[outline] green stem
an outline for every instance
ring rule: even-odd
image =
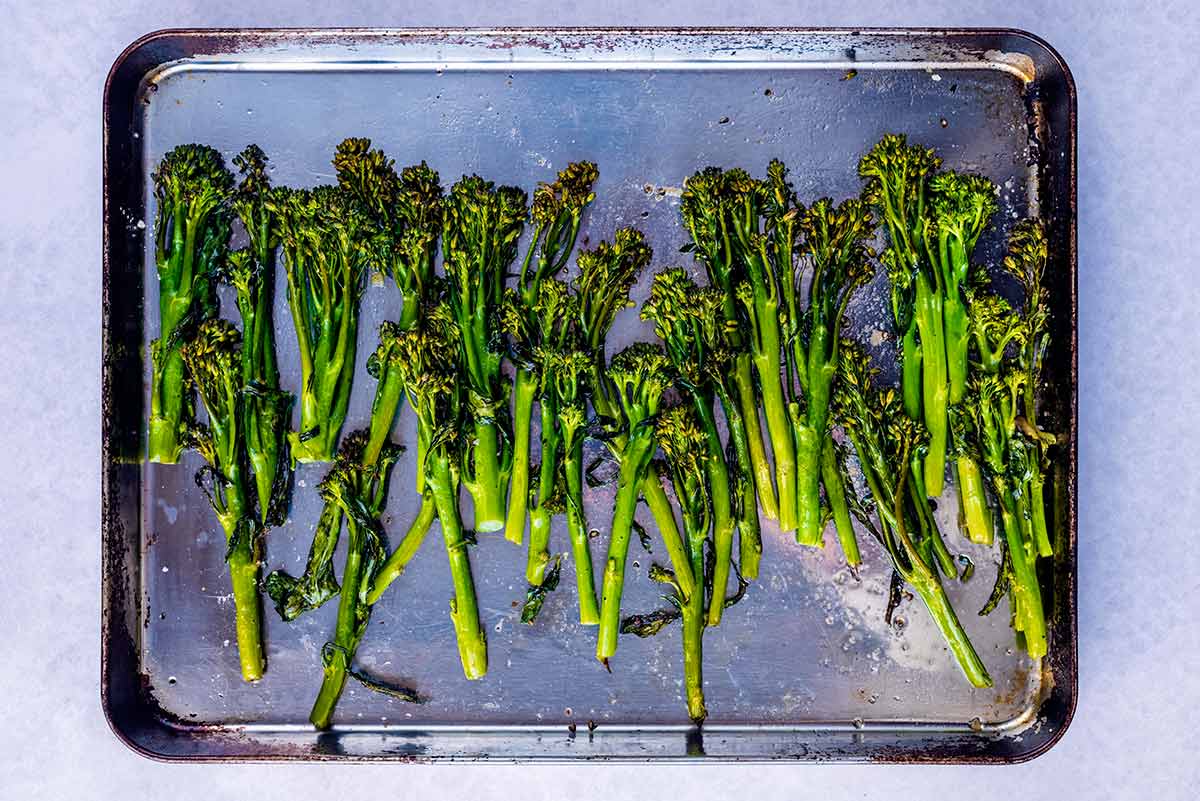
[[[909,326],[901,340],[901,387],[905,412],[912,420],[922,420],[921,407],[922,378],[923,366],[923,350],[918,338],[915,320]]]
[[[382,371],[373,400],[371,414],[368,440],[361,459],[364,466],[371,466],[376,463],[383,448],[389,438],[404,395],[404,388],[399,376],[399,371],[385,367]]]
[[[505,538],[518,546],[523,542],[526,522],[530,483],[531,455],[531,430],[534,398],[537,391],[537,382],[532,372],[525,369],[518,369],[514,384],[513,443],[513,463],[505,528]]]
[[[960,294],[957,290],[946,295],[943,305],[943,315],[946,350],[949,393],[948,398],[951,405],[961,402],[965,394],[968,369],[968,347],[969,343],[968,314]]]
[[[250,543],[235,549],[228,559],[235,609],[236,631],[242,676],[245,681],[256,681],[262,678],[265,668],[265,659],[262,640],[261,605],[258,587],[260,569],[258,562],[254,557]]]
[[[755,480],[751,470],[751,458],[741,411],[724,390],[718,389],[736,459],[737,484],[740,494],[737,526],[738,530],[740,570],[744,578],[752,580],[758,577],[762,548],[761,530],[759,522]]]
[[[741,354],[735,357],[734,388],[735,399],[740,409],[742,422],[746,438],[759,506],[767,519],[777,519],[781,511],[774,485],[774,473],[767,457],[758,414],[758,398],[755,388],[748,354]]]
[[[992,679],[973,646],[951,605],[941,585],[935,577],[921,570],[921,575],[912,577],[911,581],[912,585],[925,604],[946,643],[950,648],[965,676],[974,687],[985,688],[992,686]]]
[[[994,530],[990,510],[987,505],[986,493],[982,471],[979,464],[969,456],[958,456],[955,463],[956,481],[960,505],[960,527],[965,528],[968,538],[972,542],[991,546],[993,542]]]
[[[540,586],[544,578],[546,568],[551,560],[549,546],[553,514],[546,506],[554,492],[558,473],[558,451],[560,438],[556,423],[556,410],[551,398],[543,398],[541,405],[541,458],[536,505],[530,515],[530,543],[527,561],[526,578],[531,585]]]
[[[735,525],[732,510],[729,475],[719,434],[713,413],[711,397],[704,397],[704,393],[691,393],[696,410],[707,439],[707,459],[706,470],[711,496],[710,500],[712,508],[714,559],[712,582],[714,596],[718,598],[724,597],[730,574]],[[721,620],[724,604],[715,602],[708,607],[707,625],[717,626]]]
[[[505,526],[505,498],[500,461],[499,430],[495,420],[490,417],[476,417],[475,424],[475,439],[472,450],[474,480],[467,485],[474,503],[475,529],[480,532],[498,531]]]
[[[643,482],[655,444],[653,437],[647,433],[635,432],[626,445],[621,460],[615,504],[611,527],[610,542],[602,586],[601,614],[596,653],[597,660],[605,662],[615,654],[620,624],[620,613],[626,563],[638,497],[638,488]]]
[[[797,527],[796,513],[797,493],[797,457],[787,405],[783,397],[781,384],[778,379],[774,381],[763,381],[761,389],[763,410],[770,439],[775,466],[775,475],[780,529],[785,532],[794,531]]]
[[[684,565],[688,564],[686,547],[675,519],[674,510],[662,484],[663,479],[656,466],[651,465],[641,482],[641,494],[651,512],[672,564]],[[683,592],[690,593],[695,584],[696,579],[690,570],[682,571],[676,570],[676,580]]]
[[[565,439],[571,443],[564,456],[564,468],[567,494],[566,507],[567,526],[572,548],[572,557],[574,562],[579,604],[580,623],[584,625],[595,625],[599,623],[600,615],[594,584],[594,577],[588,530],[584,517],[583,496],[583,437],[568,433]]]
[[[430,497],[423,497],[416,517],[398,546],[381,566],[366,598],[367,605],[373,605],[379,600],[390,585],[404,573],[407,565],[419,550],[436,516],[436,505]]]
[[[924,539],[927,543],[940,571],[946,576],[957,578],[957,565],[952,554],[949,552],[931,512],[923,478],[921,474],[921,458],[915,454],[910,459],[911,480],[908,484],[910,499],[915,509]]]
[[[1052,557],[1054,552],[1049,536],[1045,511],[1045,476],[1042,472],[1036,472],[1029,482],[1029,496],[1033,541],[1038,555],[1042,557]]]
[[[861,556],[846,497],[846,493],[841,473],[837,464],[837,454],[831,439],[827,439],[821,451],[821,474],[827,500],[829,504],[840,544],[848,565],[854,568],[861,563]]]
[[[703,688],[702,641],[705,624],[703,609],[704,598],[702,592],[695,592],[687,599],[682,612],[682,635],[686,699],[689,718],[699,725],[707,716]],[[713,598],[710,608],[724,605],[722,599],[719,595]]]
[[[1031,658],[1044,657],[1047,651],[1047,637],[1041,593],[1035,570],[1027,552],[1015,511],[1016,503],[1011,493],[997,482],[1001,519],[1011,560],[1013,573],[1011,588],[1013,603],[1018,629],[1022,633],[1026,650]]]
[[[310,722],[319,730],[329,729],[333,712],[345,686],[349,664],[358,642],[360,590],[362,575],[361,533],[356,522],[347,518],[349,541],[342,579],[333,643],[324,667],[324,679],[310,715]]]
[[[478,605],[456,494],[447,456],[443,454],[432,455],[428,483],[433,496],[441,526],[454,586],[454,595],[450,605],[452,622],[455,629],[461,663],[466,678],[472,680],[482,678],[487,672],[486,635],[480,621]]]
[[[915,314],[922,347],[923,364],[922,381],[922,396],[925,422],[929,435],[929,444],[924,466],[924,485],[930,497],[939,497],[943,491],[948,437],[948,405],[949,387],[947,375],[946,348],[942,320],[942,298],[929,283],[923,273],[918,273],[916,280]]]
[[[789,409],[796,438],[796,466],[799,479],[794,497],[794,513],[796,520],[796,541],[807,546],[823,547],[823,531],[819,492],[821,472],[820,457],[820,444],[822,436],[802,418],[798,404],[792,403]]]
[[[148,459],[153,462],[167,464],[176,464],[183,449],[180,439],[184,393],[184,367],[180,347],[177,343],[166,352],[158,386],[151,392],[152,408],[148,431]],[[164,339],[172,333],[164,330]]]

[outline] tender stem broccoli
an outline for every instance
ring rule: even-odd
[[[970,338],[966,291],[972,254],[977,240],[997,208],[995,186],[985,178],[953,172],[944,172],[930,179],[931,201],[930,212],[923,238],[929,261],[938,273],[943,300],[942,306],[950,405],[960,403],[965,394],[968,369],[968,350]]]
[[[635,343],[613,357],[604,376],[608,389],[606,396],[614,400],[619,416],[615,424],[623,441],[619,454],[620,466],[608,555],[603,580],[600,623],[596,657],[605,664],[615,653],[620,625],[620,612],[626,563],[638,497],[657,446],[653,428],[663,394],[675,379],[670,363],[661,347],[647,343]]]
[[[632,305],[629,294],[641,271],[651,260],[652,252],[641,233],[633,228],[617,229],[612,244],[602,241],[593,249],[580,252],[577,261],[580,272],[573,285],[579,304],[578,328],[583,350],[587,352],[591,360],[587,388],[595,414],[613,430],[607,432],[605,442],[613,456],[619,460],[628,439],[617,423],[621,414],[618,399],[605,376],[606,340],[617,314]],[[657,528],[673,558],[686,559],[684,547],[670,502],[664,490],[658,468],[652,464],[642,482],[641,493],[654,518]]]
[[[752,184],[742,170],[727,172],[710,166],[685,180],[680,207],[681,216],[692,240],[691,249],[707,269],[710,284],[722,292],[722,312],[733,357],[734,400],[739,407],[745,442],[749,451],[753,479],[761,509],[769,519],[779,518],[783,530],[794,530],[793,506],[776,499],[792,491],[793,465],[788,462],[788,454],[793,452],[789,430],[782,436],[788,421],[780,390],[778,401],[773,394],[781,379],[770,380],[770,321],[761,321],[768,328],[764,333],[751,326],[751,338],[743,335],[743,320],[735,290],[748,269],[742,262],[739,232],[750,238],[745,205],[754,199],[745,195]],[[752,348],[766,362],[760,362],[760,374],[765,369],[768,380],[762,391],[776,466],[773,472],[765,450],[758,414],[758,393],[755,386],[753,356],[747,349],[747,339],[753,339]],[[778,303],[776,291],[764,284],[751,293],[766,306]],[[776,479],[784,483],[776,496]],[[735,230],[734,217],[742,224],[739,230]]]
[[[684,689],[689,717],[698,725],[708,716],[703,690],[702,659],[702,639],[705,626],[711,619],[711,608],[724,606],[724,594],[706,573],[705,548],[714,546],[710,534],[710,499],[706,477],[712,474],[705,468],[710,456],[709,436],[694,406],[675,406],[664,411],[655,422],[655,434],[670,468],[676,499],[680,507],[687,544],[687,562],[672,564],[672,572],[655,565],[651,575],[673,587],[673,593],[665,598],[680,612],[683,627]],[[692,575],[694,590],[687,592],[682,591],[677,579],[680,574]]]
[[[424,431],[424,449],[419,466],[425,477],[425,488],[435,507],[450,564],[454,593],[450,608],[464,674],[469,679],[480,679],[487,671],[486,635],[482,625],[467,551],[468,543],[458,505],[459,471],[463,458],[463,429],[466,410],[459,378],[454,343],[460,339],[451,317],[457,317],[457,310],[436,310],[430,317],[438,323],[405,332],[398,337],[397,346],[399,353],[396,361],[409,402],[418,420],[418,431]]]
[[[876,530],[893,563],[894,569],[920,596],[968,680],[976,687],[991,687],[992,680],[961,625],[940,583],[934,552],[938,535],[924,492],[911,492],[910,483],[919,478],[921,470],[914,470],[914,453],[924,445],[927,436],[920,423],[902,412],[902,402],[894,390],[875,387],[867,355],[853,343],[842,343],[841,376],[834,393],[834,412],[855,447],[879,525]]]
[[[152,176],[157,207],[155,225],[155,258],[159,289],[160,336],[152,344],[153,366],[147,448],[149,461],[170,464],[178,462],[185,436],[191,423],[192,394],[185,380],[181,348],[201,323],[217,314],[215,289],[216,275],[227,250],[230,231],[227,202],[235,183],[219,152],[210,147],[192,144],[175,147],[162,160]]]
[[[598,625],[600,619],[589,540],[590,536],[583,505],[583,449],[586,430],[585,388],[592,358],[584,350],[574,349],[552,355],[543,362],[543,392],[553,398],[561,444],[562,462],[561,472],[565,486],[564,504],[576,575],[581,625]]]
[[[695,421],[705,438],[706,450],[699,463],[706,477],[711,501],[715,563],[713,586],[717,594],[723,594],[730,575],[735,526],[734,505],[730,475],[713,409],[715,394],[713,376],[728,369],[728,362],[717,367],[708,361],[716,355],[711,347],[716,336],[705,329],[719,329],[721,294],[714,287],[703,291],[682,268],[673,268],[659,273],[654,277],[650,297],[642,307],[642,319],[654,321],[656,333],[664,343],[666,352],[694,408]],[[716,625],[720,622],[723,605],[718,603],[708,607],[708,625]]]
[[[545,344],[541,338],[545,323],[537,308],[543,282],[560,274],[568,262],[577,238],[584,210],[596,198],[592,189],[598,177],[596,165],[591,162],[572,162],[559,173],[555,182],[540,184],[534,193],[530,213],[533,229],[533,238],[519,272],[517,286],[504,314],[516,316],[515,324],[508,325],[516,369],[513,408],[513,462],[505,529],[506,539],[519,545],[523,540],[529,500],[531,430],[534,400],[540,379],[532,358],[533,350]],[[542,410],[542,416],[553,419],[553,413]]]
[[[1044,356],[1049,343],[1049,324],[1050,314],[1048,293],[1042,284],[1048,260],[1048,249],[1044,229],[1037,220],[1028,220],[1019,224],[1010,237],[1009,252],[1003,263],[1005,269],[1020,282],[1025,295],[1022,315],[1025,335],[1019,354],[1019,363],[1027,378],[1022,395],[1022,418],[1018,422],[1026,436],[1033,441],[1035,460],[1029,487],[1033,534],[1039,556],[1053,556],[1045,513],[1045,478],[1048,467],[1048,448],[1057,443],[1058,437],[1040,428],[1037,398],[1037,390],[1040,385]]]
[[[379,518],[385,506],[389,474],[401,452],[396,446],[387,445],[370,466],[364,466],[364,453],[370,433],[363,429],[345,437],[333,467],[320,486],[320,493],[326,503],[337,507],[345,521],[348,538],[334,636],[322,649],[324,678],[309,719],[317,729],[327,729],[351,669],[355,654],[369,621],[371,608],[368,599],[372,584],[383,563],[386,552]]]
[[[891,287],[891,305],[901,348],[902,388],[905,412],[915,420],[923,420],[929,435],[928,457],[923,474],[927,491],[939,496],[943,489],[948,432],[949,381],[944,326],[942,273],[928,259],[930,181],[941,163],[932,150],[908,144],[904,135],[887,135],[859,161],[859,175],[866,180],[865,196],[877,207],[888,233],[889,247],[882,255]]]
[[[262,677],[265,667],[261,630],[261,612],[258,591],[259,564],[261,557],[261,529],[255,517],[247,483],[244,442],[245,410],[240,373],[242,343],[238,331],[227,321],[214,318],[201,323],[192,340],[181,348],[181,357],[204,405],[208,418],[208,427],[194,426],[193,435],[194,444],[209,466],[197,474],[197,483],[205,489],[225,533],[227,545],[226,558],[230,571],[235,610],[239,659],[244,680],[255,681]]]
[[[271,189],[266,169],[267,157],[257,145],[250,145],[233,159],[243,178],[232,198],[232,207],[247,233],[250,247],[231,253],[226,265],[226,279],[235,288],[243,332],[242,375],[246,417],[245,426],[246,449],[256,488],[260,521],[265,525],[280,525],[285,519],[291,491],[291,475],[287,436],[294,397],[280,388],[275,346],[273,313],[278,232],[267,202]]]
[[[797,322],[789,337],[792,344],[790,366],[804,392],[789,405],[796,441],[798,484],[797,541],[808,545],[821,546],[824,524],[820,501],[820,486],[824,478],[827,499],[849,564],[857,565],[853,529],[846,526],[850,517],[844,503],[844,492],[836,473],[824,468],[823,452],[833,447],[828,414],[838,369],[841,326],[850,297],[871,278],[870,259],[875,255],[866,243],[873,233],[873,221],[869,205],[855,197],[837,205],[825,197],[800,213],[798,227],[804,241],[796,274],[787,276],[788,318]],[[801,293],[804,276],[808,273],[808,303],[801,311],[792,299]],[[786,186],[779,161],[771,163],[772,184]],[[786,194],[781,188],[775,192],[782,196]]]
[[[971,411],[984,467],[997,502],[1010,566],[1009,582],[1015,628],[1022,636],[1024,646],[1032,658],[1045,656],[1047,649],[1045,617],[1036,570],[1037,547],[1033,537],[1028,490],[1032,461],[1029,443],[1016,428],[1017,409],[1028,374],[1015,367],[1004,374],[975,374],[971,379],[967,404]]]
[[[1040,224],[1030,221],[1021,223],[1012,234],[1004,269],[1018,279],[1025,293],[1023,310],[1019,314],[995,295],[973,296],[971,330],[981,361],[969,380],[957,433],[967,461],[982,469],[996,502],[1004,538],[1002,546],[1006,556],[993,597],[1000,598],[1006,585],[1010,595],[1014,626],[1025,649],[1034,659],[1047,654],[1047,625],[1036,568],[1037,557],[1053,555],[1045,518],[1044,484],[1048,449],[1057,439],[1037,426],[1036,392],[1044,350],[1048,341],[1048,305],[1041,283],[1047,257],[1045,238]]]
[[[373,230],[369,239],[373,264],[382,268],[394,281],[401,294],[402,306],[398,322],[384,324],[390,328],[380,333],[380,346],[374,358],[376,367],[386,364],[387,341],[390,333],[409,330],[417,324],[421,313],[435,293],[435,262],[442,219],[443,192],[438,173],[422,162],[396,172],[393,161],[380,150],[372,149],[370,139],[350,138],[339,144],[334,159],[339,186],[358,200]],[[403,394],[397,382],[382,369],[381,374],[371,373],[379,380],[372,406],[370,438],[364,457],[366,465],[375,460],[390,435]],[[367,362],[371,372],[373,362]]]
[[[464,450],[462,481],[473,498],[476,531],[495,531],[504,527],[506,488],[513,454],[508,416],[509,382],[501,375],[502,354],[500,320],[507,271],[515,258],[526,215],[526,194],[516,187],[497,187],[492,183],[474,175],[460,179],[452,188],[445,205],[442,244],[448,288],[448,301],[460,335],[461,374],[466,387],[464,402],[475,432]]]
[[[367,273],[376,255],[373,250],[374,228],[361,203],[348,191],[340,187],[322,186],[311,190],[297,189],[276,190],[269,196],[267,206],[275,218],[284,255],[289,305],[297,339],[301,364],[300,429],[288,435],[292,458],[301,462],[320,462],[332,460],[349,401],[357,349],[359,307]]]
[[[513,490],[524,487],[525,498],[511,497],[509,510],[520,506],[520,527],[510,514],[509,522],[515,524],[510,533],[522,535],[527,508],[530,522],[530,538],[526,576],[531,585],[540,586],[551,559],[549,548],[552,518],[563,499],[560,486],[563,434],[558,424],[559,400],[553,370],[557,361],[575,348],[578,337],[574,324],[578,314],[578,300],[565,282],[552,278],[542,280],[531,305],[527,306],[517,290],[507,293],[505,308],[505,326],[516,349],[525,350],[524,366],[518,374],[517,410],[522,415],[532,411],[532,403],[524,405],[526,395],[519,390],[526,381],[533,381],[528,399],[537,398],[540,414],[540,461],[536,491],[530,491],[528,441],[523,458],[519,450],[515,456]],[[523,462],[525,477],[518,480],[516,467]],[[518,438],[528,440],[528,426],[523,436],[517,424]]]

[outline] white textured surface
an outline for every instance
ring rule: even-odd
[[[1200,414],[1193,372],[1197,310],[1194,222],[1200,215],[1196,169],[1198,94],[1193,45],[1200,28],[1200,13],[1187,1],[1119,4],[908,1],[905,11],[885,2],[787,4],[773,0],[742,0],[729,12],[712,0],[572,4],[510,0],[501,11],[474,4],[385,2],[301,12],[281,0],[33,4],[0,2],[0,109],[0,369],[0,506],[6,518],[0,616],[8,625],[0,677],[6,700],[0,737],[0,797],[9,798],[313,799],[373,795],[410,798],[727,798],[750,789],[760,799],[913,797],[1151,799],[1195,798],[1200,774],[1188,723],[1200,692],[1194,665],[1200,653],[1195,617],[1200,580],[1197,478]],[[1025,766],[987,770],[933,767],[687,767],[161,766],[131,754],[107,731],[98,700],[99,536],[100,103],[104,74],[122,46],[151,29],[173,26],[409,25],[417,24],[860,25],[1015,26],[1035,31],[1057,47],[1074,70],[1080,101],[1080,702],[1074,725],[1054,751]]]

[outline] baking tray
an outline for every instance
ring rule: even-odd
[[[1067,66],[1047,44],[1025,32],[1005,30],[573,30],[185,30],[154,33],[132,44],[113,64],[104,97],[103,502],[102,698],[108,721],[121,740],[145,755],[168,760],[562,760],[583,759],[1017,762],[1041,754],[1063,735],[1076,700],[1076,410],[1075,91]],[[647,640],[624,637],[610,675],[592,658],[594,632],[574,625],[571,591],[553,593],[535,627],[519,625],[524,553],[497,537],[484,537],[472,554],[491,653],[491,673],[480,683],[461,680],[445,606],[450,584],[438,536],[431,536],[400,584],[377,606],[358,661],[375,674],[416,686],[430,701],[416,706],[348,687],[331,732],[315,734],[306,723],[334,604],[289,625],[267,617],[268,674],[254,686],[239,680],[220,531],[193,481],[194,453],[177,466],[146,465],[141,454],[149,340],[157,332],[148,183],[151,166],[174,144],[199,140],[231,155],[255,141],[271,156],[276,182],[309,185],[332,180],[329,156],[344,136],[369,136],[401,165],[426,158],[447,184],[466,171],[531,189],[573,158],[596,159],[602,174],[581,238],[595,242],[622,224],[642,227],[657,252],[656,268],[685,261],[677,201],[682,180],[700,166],[738,164],[760,173],[772,156],[787,161],[802,200],[857,193],[856,158],[887,131],[937,147],[949,166],[983,172],[1003,188],[997,229],[979,245],[985,261],[996,264],[1013,219],[1036,211],[1049,224],[1053,329],[1045,402],[1055,428],[1071,434],[1055,465],[1057,558],[1043,577],[1051,608],[1051,652],[1039,665],[1015,649],[1005,612],[975,618],[997,570],[993,554],[953,541],[978,565],[974,579],[948,590],[997,685],[989,691],[967,687],[919,604],[903,607],[904,629],[885,625],[887,561],[874,542],[863,536],[865,564],[857,580],[841,566],[837,548],[806,550],[768,526],[761,579],[705,640],[705,680],[711,717],[700,732],[688,724],[682,702],[678,630]],[[320,466],[301,466],[290,524],[269,534],[267,568],[300,566],[317,513]],[[378,321],[397,312],[394,288],[372,287],[364,302],[359,351],[369,353]],[[647,554],[634,545],[625,610],[656,607]],[[396,470],[386,526],[400,532],[414,509],[411,459]],[[885,321],[879,280],[851,308],[853,335],[864,340]],[[359,370],[346,430],[365,424],[374,383]],[[276,308],[283,375],[296,357],[281,289]],[[649,334],[632,309],[615,326],[615,346]],[[593,493],[590,519],[603,525],[612,495]],[[396,436],[411,442],[413,423],[405,412]],[[954,531],[948,502],[939,513],[944,530]]]

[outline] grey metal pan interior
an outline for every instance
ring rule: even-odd
[[[682,759],[1009,762],[1031,758],[1051,746],[1068,726],[1076,697],[1075,566],[1075,98],[1070,74],[1057,54],[1037,38],[1017,31],[911,31],[749,30],[587,31],[167,31],[136,41],[113,65],[105,95],[105,226],[103,506],[104,581],[102,690],[105,710],[116,734],[142,753],[163,759]],[[594,243],[621,225],[639,225],[656,251],[655,267],[689,263],[678,218],[678,189],[687,174],[710,163],[762,172],[772,156],[788,162],[802,200],[857,193],[856,160],[881,134],[892,130],[938,148],[949,166],[982,172],[1002,186],[999,223],[980,248],[994,266],[1013,220],[1036,211],[1048,222],[1052,245],[1053,344],[1044,396],[1059,428],[1072,434],[1056,465],[1058,558],[1043,580],[1052,598],[1052,649],[1042,664],[1032,664],[1014,647],[1005,612],[975,618],[996,572],[995,554],[950,537],[977,564],[976,576],[950,593],[997,684],[986,692],[966,686],[919,605],[905,604],[902,628],[883,623],[888,572],[882,551],[864,536],[866,566],[857,580],[840,565],[837,549],[806,551],[768,527],[762,578],[704,641],[710,718],[700,735],[685,721],[676,631],[646,641],[624,637],[610,676],[592,658],[592,633],[575,625],[571,592],[555,593],[535,627],[519,625],[523,553],[498,537],[483,537],[473,556],[494,668],[482,682],[462,681],[446,613],[449,579],[436,535],[377,609],[358,658],[371,672],[416,685],[430,701],[412,706],[361,690],[346,692],[333,732],[317,735],[306,724],[332,607],[291,624],[268,620],[268,676],[253,687],[239,682],[219,530],[192,479],[194,459],[169,468],[141,462],[147,343],[156,333],[148,171],[167,149],[186,141],[208,142],[230,156],[252,141],[269,152],[277,182],[308,185],[331,180],[330,155],[343,136],[369,136],[402,164],[426,159],[449,183],[466,171],[531,189],[573,158],[595,159],[602,174],[583,234]],[[314,488],[323,470],[301,468],[290,524],[269,534],[267,567],[298,568],[319,510]],[[851,308],[851,335],[866,342],[888,323],[879,280]],[[393,286],[367,291],[358,349],[368,353],[377,324],[397,311]],[[394,475],[388,527],[399,532],[415,510],[411,459]],[[642,612],[657,604],[646,570],[655,555],[637,552],[625,608]],[[366,422],[374,382],[360,369],[346,430]],[[281,289],[276,315],[283,373],[297,359]],[[650,335],[631,309],[617,323],[614,346]],[[612,497],[601,488],[589,500],[592,524],[604,530]],[[396,437],[411,441],[413,422],[405,412]],[[953,533],[953,503],[944,503],[939,521]]]

